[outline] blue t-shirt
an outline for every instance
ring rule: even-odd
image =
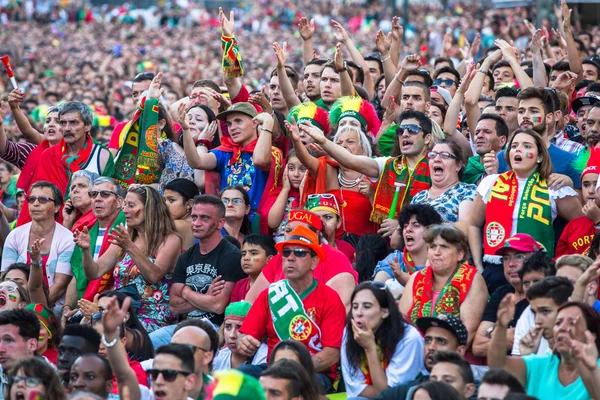
[[[560,360],[556,355],[550,354],[546,355],[531,355],[522,357],[525,363],[527,372],[526,390],[528,395],[543,399],[551,398],[554,400],[589,400],[591,398],[581,378],[580,377],[568,386],[563,386],[558,379],[558,371]]]
[[[593,307],[600,315],[600,300],[598,300],[596,299],[593,305]]]
[[[552,164],[552,172],[564,175],[569,176],[573,182],[575,189],[581,189],[581,174],[574,169],[573,165],[574,161],[577,157],[577,154],[566,152],[553,144],[552,143],[548,149]],[[508,171],[509,167],[505,160],[504,155],[505,150],[501,150],[497,155],[499,163],[498,172],[503,173]]]
[[[246,190],[250,198],[251,210],[256,211],[266,186],[269,174],[269,171],[262,171],[254,166],[251,153],[242,153],[240,159],[235,164],[229,165],[229,161],[234,153],[218,150],[210,150],[216,156],[217,162],[217,166],[215,170],[219,172],[221,176],[220,190],[229,185],[241,184]]]
[[[373,273],[373,278],[379,271],[383,271],[389,275],[391,279],[395,279],[393,271],[389,263],[394,260],[395,257],[397,257],[400,268],[402,271],[408,273],[407,269],[403,262],[402,252],[397,250],[390,254],[383,260],[378,262]],[[424,266],[414,266],[419,271],[426,267]]]

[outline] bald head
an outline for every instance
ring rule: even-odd
[[[211,350],[211,344],[209,335],[202,329],[196,326],[186,326],[176,331],[171,340],[171,343],[190,345],[195,347],[194,355],[196,372],[199,373],[206,371],[208,371],[208,367],[214,355]]]

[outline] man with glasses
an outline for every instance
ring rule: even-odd
[[[173,275],[173,282],[170,293],[170,309],[175,314],[187,314],[188,318],[200,319],[205,318],[217,327],[223,322],[223,314],[229,302],[231,292],[236,282],[245,277],[241,267],[241,251],[223,237],[221,231],[225,223],[225,206],[220,198],[210,195],[202,195],[195,198],[191,213],[192,225],[192,233],[199,242],[179,256]],[[176,326],[168,326],[154,332],[151,336],[154,344],[168,342]],[[214,283],[212,291],[208,289]]]
[[[95,218],[88,226],[81,228],[88,231],[90,236],[91,250],[94,262],[109,248],[110,234],[115,227],[125,224],[125,217],[121,210],[123,199],[123,189],[116,181],[107,177],[100,177],[95,180],[89,194],[92,204],[92,212]],[[71,260],[71,264],[76,283],[77,295],[74,299],[84,298],[89,301],[93,301],[95,295],[103,291],[112,284],[112,271],[99,278],[92,281],[87,281],[82,263],[82,249],[76,245]],[[64,307],[72,309],[75,304],[67,303]],[[67,296],[68,301],[75,296]]]
[[[57,186],[49,182],[40,181],[33,184],[27,198],[29,214],[31,215],[32,221],[21,226],[10,232],[5,241],[2,256],[1,271],[5,272],[11,264],[22,262],[27,264],[32,268],[43,268],[43,282],[49,289],[49,302],[61,307],[65,301],[65,294],[73,273],[69,262],[74,249],[74,244],[71,231],[59,224],[55,219],[59,214],[63,201],[62,194]],[[34,246],[38,251],[33,251]]]
[[[528,234],[517,234],[506,240],[505,246],[496,251],[496,255],[501,257],[505,279],[507,283],[497,288],[492,295],[484,313],[482,321],[479,326],[474,339],[472,351],[476,356],[485,357],[488,349],[492,334],[496,325],[497,313],[500,302],[508,293],[514,293],[516,297],[517,303],[514,321],[509,326],[507,333],[507,352],[513,348],[513,341],[516,323],[522,313],[528,305],[519,272],[525,262],[533,253],[543,250],[543,246]]]
[[[170,343],[175,344],[186,345],[192,349],[194,357],[194,369],[196,377],[196,381],[193,387],[188,390],[188,396],[192,398],[204,398],[207,392],[207,386],[213,382],[213,378],[208,374],[210,371],[210,366],[215,355],[211,345],[211,340],[207,332],[198,326],[188,325],[177,328]]]
[[[237,350],[246,357],[252,357],[260,347],[265,334],[270,356],[275,345],[283,340],[295,340],[305,345],[311,355],[320,382],[325,392],[329,392],[337,376],[336,369],[340,355],[341,339],[345,323],[345,308],[338,294],[332,289],[314,279],[313,271],[327,255],[319,243],[318,235],[312,230],[304,226],[298,226],[286,236],[286,240],[275,245],[283,258],[283,271],[286,279],[271,284],[267,290],[262,291],[252,306],[239,331],[240,335],[237,340]],[[246,364],[239,367],[241,371],[257,377],[266,369],[267,364],[255,365]],[[275,321],[273,315],[278,316]]]
[[[439,69],[436,72],[435,78],[433,82],[434,85],[443,87],[449,91],[452,97],[454,97],[460,81],[460,74],[452,67],[447,66]]]

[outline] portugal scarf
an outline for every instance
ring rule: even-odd
[[[554,232],[552,222],[551,202],[546,181],[541,179],[538,170],[528,177],[519,205],[517,202],[519,182],[513,170],[500,175],[496,180],[492,188],[486,207],[486,222],[484,232],[485,237],[484,244],[484,255],[495,255],[496,250],[504,245],[505,240],[511,236],[513,225],[513,215],[515,207],[518,207],[518,212],[516,233],[526,233],[544,245],[549,255],[553,257],[554,249]]]
[[[408,252],[408,251],[404,250],[402,253],[402,260],[406,270],[410,276],[411,275],[418,271],[417,270],[416,266],[414,261]]]
[[[159,130],[158,121],[158,100],[154,98],[143,98],[131,121],[123,128],[126,133],[124,142],[116,157],[114,172],[112,177],[125,189],[135,182],[142,184],[150,184],[158,182],[160,176],[160,172],[157,157],[157,151]]]
[[[290,286],[287,280],[281,280],[270,285],[268,289],[268,302],[275,332],[280,340],[293,340],[302,343],[309,351],[313,355],[322,350],[321,333],[319,326],[310,317],[305,310],[304,305],[300,297]],[[317,286],[317,281],[313,280],[312,291]]]
[[[413,171],[411,171],[404,156],[388,159],[380,176],[378,185],[375,193],[370,220],[380,225],[389,216],[392,203],[396,189],[395,182],[402,183],[406,186],[400,187],[398,207],[394,212],[394,218],[397,218],[398,212],[405,204],[409,204],[413,197],[421,191],[430,189],[431,184],[430,173],[428,163],[428,159],[424,156],[416,165]]]
[[[413,283],[413,304],[409,314],[411,322],[415,326],[417,319],[424,317],[435,317],[441,314],[451,314],[458,317],[460,313],[460,306],[465,299],[476,274],[476,269],[465,262],[458,267],[440,292],[434,305],[433,302],[433,288],[434,280],[432,268],[429,266],[418,272]]]
[[[243,76],[244,70],[238,43],[235,36],[228,36],[222,35],[221,39],[223,52],[222,67],[226,78],[235,78]]]

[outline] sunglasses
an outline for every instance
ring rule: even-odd
[[[194,353],[198,350],[201,350],[206,353],[207,352],[211,351],[206,349],[205,349],[201,347],[190,344],[186,345],[189,346]]]
[[[307,256],[309,254],[314,255],[314,253],[308,250],[304,249],[287,249],[287,248],[282,250],[282,253],[283,257],[288,258],[292,253],[293,252],[295,257],[299,258],[303,258]]]
[[[450,159],[457,159],[457,157],[452,154],[448,152],[439,152],[431,151],[427,153],[428,158],[432,160],[439,156],[443,159],[447,160]]]
[[[448,86],[452,86],[456,84],[456,81],[451,79],[434,79],[433,82],[434,85],[439,86],[444,86],[444,87]]]
[[[119,197],[116,192],[108,190],[102,190],[98,191],[90,191],[88,192],[90,199],[95,199],[100,194],[101,198],[106,199],[110,197],[111,195],[115,195],[115,197]]]
[[[162,373],[163,379],[167,382],[172,382],[176,379],[179,374],[186,376],[186,377],[193,373],[189,372],[169,369],[160,370],[162,369],[150,369],[146,371],[148,377],[155,382]]]
[[[396,134],[399,135],[403,134],[406,130],[410,133],[409,134],[415,135],[422,131],[422,129],[419,125],[413,124],[407,124],[403,125],[399,125],[396,130]]]
[[[41,384],[42,380],[40,378],[32,377],[31,377],[14,376],[10,378],[11,385],[16,385],[24,381],[26,386],[32,388],[37,386]]]
[[[37,201],[41,204],[43,205],[49,203],[47,202],[51,202],[55,203],[55,200],[51,198],[44,196],[28,196],[27,198],[26,196],[26,201],[31,204],[33,204]]]
[[[244,200],[240,198],[235,198],[231,199],[227,198],[222,198],[222,201],[225,206],[229,205],[231,203],[234,205],[240,205],[245,204]]]

